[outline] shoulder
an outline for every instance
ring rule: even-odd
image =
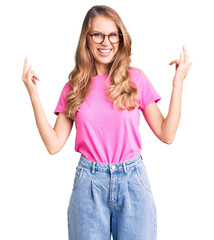
[[[61,91],[61,93],[64,97],[65,96],[69,93],[67,92],[70,92],[72,87],[71,86],[70,81],[69,81],[65,83]]]
[[[142,69],[134,67],[130,67],[128,70],[128,72],[129,72],[131,76],[140,75],[144,75],[144,71],[143,73]]]
[[[70,81],[69,81],[65,83],[64,87],[67,88],[71,88],[71,84]]]
[[[72,89],[70,81],[69,81],[65,83],[62,91],[67,93],[69,91]]]
[[[143,80],[146,76],[145,74],[141,69],[133,67],[131,67],[128,69],[130,76],[131,80],[134,81],[138,81],[136,82],[142,81],[142,78]]]

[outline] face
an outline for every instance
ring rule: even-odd
[[[109,40],[107,36],[105,38],[103,42],[98,44],[94,43],[91,36],[87,34],[87,38],[88,46],[94,58],[97,71],[101,74],[107,74],[106,71],[108,65],[112,60],[114,56],[117,52],[119,47],[119,42],[115,44],[112,44]],[[99,32],[100,33],[107,35],[113,32],[118,32],[118,29],[114,21],[106,17],[102,16],[97,16],[92,19],[91,27],[88,32],[91,34]]]

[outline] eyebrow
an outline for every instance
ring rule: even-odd
[[[98,32],[103,34],[103,33],[97,30],[93,30],[92,32]],[[108,34],[118,32],[118,30],[116,30],[111,32]]]

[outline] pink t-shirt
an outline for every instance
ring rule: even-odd
[[[140,107],[133,110],[122,110],[114,109],[112,103],[110,102],[106,93],[105,81],[108,75],[96,76],[92,77],[92,88],[88,95],[77,110],[75,123],[76,128],[75,151],[81,153],[86,159],[102,163],[119,163],[125,161],[134,157],[141,152],[142,148],[141,149],[142,144],[139,130],[140,118],[140,110],[142,111],[147,105],[154,101],[158,102],[161,98],[154,88],[153,86],[144,73],[138,69],[129,69],[131,80],[136,83],[139,91],[137,101],[140,105]],[[67,81],[62,90],[61,95],[57,104],[54,114],[58,115],[58,113],[63,111],[67,104],[66,99],[66,94],[71,88],[70,83]],[[110,79],[107,85],[111,84]]]

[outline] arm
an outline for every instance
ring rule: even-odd
[[[30,95],[30,97],[32,105],[34,112],[36,123],[41,137],[49,153],[53,155],[61,150],[68,138],[72,128],[73,122],[72,120],[67,117],[63,113],[59,113],[57,118],[56,121],[54,128],[52,128],[47,119],[44,111],[41,104],[38,94],[32,94],[34,95]]]
[[[172,91],[170,104],[168,113],[166,118],[164,118],[155,101],[150,104],[143,110],[143,114],[147,122],[151,129],[158,138],[165,143],[170,144],[173,142],[176,133],[180,118],[181,112],[181,105],[183,85],[183,81],[187,74],[192,64],[188,64],[188,57],[187,53],[186,48],[182,48],[184,49],[184,57],[180,54],[180,60],[174,60],[169,64],[176,63],[176,73],[173,80],[173,87]]]
[[[47,119],[39,98],[36,84],[36,80],[40,81],[40,80],[37,74],[32,70],[32,66],[30,65],[29,69],[27,69],[28,62],[28,58],[25,58],[23,70],[22,79],[28,91],[31,101],[34,112],[36,123],[41,137],[49,153],[52,154],[59,152],[64,145],[69,135],[72,128],[73,122],[71,119],[66,117],[64,113],[59,113],[55,124],[54,128],[51,127]]]
[[[168,114],[166,118],[164,118],[161,112],[156,103],[157,102],[153,102],[146,107],[143,111],[143,114],[149,126],[156,136],[163,142],[169,144],[171,144],[175,136],[179,121],[181,113],[181,106],[182,90],[182,86],[174,86],[172,92],[171,99]]]

